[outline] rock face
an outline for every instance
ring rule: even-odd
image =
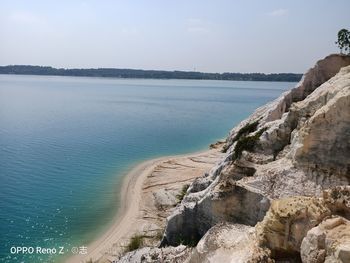
[[[181,245],[177,247],[157,248],[153,248],[147,247],[136,250],[128,253],[118,260],[119,263],[141,262],[144,263],[156,263],[160,262],[169,263],[178,263],[183,262],[188,259],[191,251],[191,248]]]
[[[350,129],[350,56],[340,55],[331,55],[317,62],[303,77],[296,87],[284,93],[274,101],[256,110],[249,118],[242,122],[230,132],[224,147],[225,157],[213,167],[210,172],[196,179],[191,185],[181,203],[168,218],[161,246],[198,245],[183,262],[274,262],[348,262],[349,250],[348,236],[343,231],[348,231],[348,222],[350,218]],[[330,217],[335,215],[344,223],[328,229]],[[333,237],[339,237],[342,242],[331,241]]]
[[[256,230],[258,237],[261,246],[270,249],[272,257],[276,259],[291,258],[298,258],[301,252],[301,259],[305,262],[319,262],[310,260],[311,261],[303,260],[306,256],[308,249],[313,249],[317,242],[320,242],[321,235],[316,238],[312,233],[320,230],[312,230],[323,224],[326,228],[332,225],[328,218],[332,215],[343,216],[348,216],[350,209],[350,186],[340,186],[324,191],[323,196],[321,198],[301,196],[285,198],[273,201],[269,210],[264,218],[264,220],[256,225]],[[338,233],[340,237],[346,234],[342,228],[334,229],[334,236]],[[309,257],[316,258],[321,257],[322,251],[317,250]],[[305,241],[305,237],[309,234],[311,230],[310,238],[312,237],[312,246],[309,246],[311,241]],[[319,245],[319,249],[324,248],[324,245]],[[327,221],[327,224],[321,223],[323,220]],[[326,243],[331,246],[330,242]]]
[[[257,230],[262,247],[267,247],[272,251],[272,255],[274,258],[297,257],[300,251],[300,246],[303,239],[309,230],[320,223],[325,217],[330,215],[331,213],[330,209],[324,205],[323,201],[319,200],[318,198],[306,197],[291,197],[273,201],[271,206],[263,221],[257,225]]]
[[[324,199],[327,206],[331,209],[333,215],[334,214],[340,215],[346,218],[350,219],[350,186],[339,186],[331,189],[329,189],[323,192],[323,199]]]
[[[185,244],[196,243],[211,227],[220,222],[231,222],[244,223],[252,226],[262,219],[269,206],[269,201],[262,196],[261,194],[250,191],[243,187],[228,182],[227,184],[223,184],[219,183],[216,187],[217,189],[215,194],[206,196],[200,203],[193,205],[191,202],[189,206],[182,206],[182,209],[179,211],[181,216],[171,216],[168,220],[167,231],[174,234],[168,235],[166,241],[163,240],[163,244],[170,245],[177,245],[180,239]],[[242,209],[242,207],[246,207],[248,209]],[[178,231],[180,227],[182,231]]]
[[[343,263],[350,262],[350,221],[343,218],[344,217],[336,217],[327,219],[317,226],[311,229],[303,240],[301,246],[301,258],[304,263],[315,263],[328,262],[326,263],[336,262]]]
[[[296,196],[320,196],[323,189],[339,185],[348,185],[350,179],[350,67],[344,67],[350,64],[350,56],[331,55],[322,60],[318,61],[316,65],[306,73],[300,83],[293,89],[285,93],[273,102],[258,109],[254,114],[231,131],[226,141],[226,157],[212,169],[209,174],[197,179],[190,187],[182,203],[168,219],[166,231],[161,245],[177,245],[179,237],[190,242],[196,242],[214,225],[223,221],[244,224],[252,226],[263,219],[273,199]]]
[[[303,168],[309,173],[320,174],[324,176],[335,176],[342,180],[349,182],[350,176],[350,84],[350,68],[346,67],[340,71],[340,73],[330,80],[319,87],[305,100],[297,103],[293,105],[292,112],[299,116],[298,131],[292,139],[292,149],[291,156],[297,166]],[[327,178],[319,178],[324,180]]]
[[[193,251],[188,263],[205,263],[228,262],[234,262],[238,263],[249,262],[257,262],[266,263],[271,262],[269,251],[265,249],[265,250],[259,247],[255,234],[255,228],[244,225],[224,223],[220,223],[209,230],[199,242]]]

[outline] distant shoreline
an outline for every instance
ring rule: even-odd
[[[44,66],[18,65],[9,65],[7,66],[0,66],[0,74],[13,75],[29,75],[52,76],[90,77],[112,78],[127,79],[172,79],[205,80],[217,80],[240,81],[256,81],[291,82],[299,82],[303,74],[293,73],[272,73],[268,74],[262,73],[208,73],[192,71],[174,71],[152,70],[127,69],[107,68],[77,69],[72,69],[56,68]]]

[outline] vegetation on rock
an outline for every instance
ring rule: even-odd
[[[177,244],[181,244],[190,247],[196,247],[200,239],[200,236],[196,235],[186,236],[182,236],[184,235],[179,234],[177,238]]]
[[[135,250],[139,248],[143,245],[143,242],[144,236],[139,234],[134,234],[136,235],[132,236],[128,244],[125,249],[125,252],[129,252]]]
[[[187,184],[183,185],[183,186],[180,193],[176,195],[176,197],[178,201],[179,204],[183,199],[190,185],[188,184]]]
[[[234,159],[239,159],[241,156],[243,151],[253,151],[254,147],[255,147],[256,143],[259,139],[263,132],[266,131],[267,128],[266,127],[261,129],[254,135],[250,136],[244,136],[240,138],[238,140],[234,150]]]
[[[255,131],[256,131],[257,128],[259,124],[259,120],[256,121],[252,123],[249,123],[247,124],[238,131],[233,140],[234,141],[235,141],[239,140],[242,135],[246,135]]]
[[[345,52],[346,53],[350,54],[350,31],[349,31],[346,29],[341,29],[338,33],[338,40],[335,42],[338,46],[340,48],[340,52],[343,53],[343,48]]]
[[[259,120],[255,121],[251,123],[248,123],[239,130],[234,137],[232,141],[233,142],[234,142],[240,139],[243,135],[247,135],[255,131],[256,131],[257,128],[259,124]],[[226,152],[227,151],[229,146],[227,145],[225,145],[222,150],[222,152]]]

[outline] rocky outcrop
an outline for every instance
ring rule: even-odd
[[[183,205],[177,213],[169,217],[166,231],[173,234],[167,235],[167,238],[163,240],[163,245],[177,245],[180,239],[185,244],[196,243],[211,227],[220,222],[232,222],[243,223],[254,226],[260,220],[262,220],[269,206],[269,201],[260,194],[249,190],[237,184],[226,182],[221,182],[216,185],[213,194],[207,196],[197,204],[189,203],[189,205]],[[248,209],[241,209],[245,207]],[[191,198],[189,196],[185,198]]]
[[[257,225],[257,230],[262,247],[267,247],[272,251],[272,255],[274,259],[294,258],[298,257],[300,250],[300,246],[303,239],[309,230],[320,223],[327,216],[331,215],[331,211],[322,201],[317,198],[309,197],[291,197],[273,201],[271,206],[263,221]]]
[[[329,240],[348,227],[346,222],[342,228],[334,227],[332,231],[324,230],[330,216],[337,216],[343,220],[350,220],[350,128],[350,56],[340,55],[331,55],[317,62],[304,76],[294,89],[286,92],[274,101],[258,109],[246,120],[242,122],[230,132],[224,147],[225,157],[213,167],[210,172],[196,179],[189,188],[181,203],[168,218],[161,246],[176,246],[181,244],[196,246],[189,257],[182,262],[274,262],[343,262],[347,257],[347,239],[338,243],[324,240]],[[320,230],[323,234],[314,236]]]
[[[196,242],[213,226],[222,221],[249,225],[253,226],[262,220],[270,205],[271,200],[295,196],[321,196],[323,190],[333,186],[349,184],[350,150],[350,100],[350,67],[342,67],[350,64],[350,56],[331,55],[317,62],[315,66],[306,73],[300,83],[294,88],[273,102],[257,110],[251,117],[244,121],[231,131],[226,141],[226,157],[212,169],[209,174],[197,179],[190,187],[182,203],[169,218],[163,240],[161,245],[177,245],[179,238]]]
[[[283,99],[279,99],[277,105],[269,110],[265,120],[267,122],[273,121],[281,118],[284,113],[288,111],[292,103],[304,100],[307,96],[311,94],[314,90],[334,76],[338,73],[341,68],[349,65],[349,56],[344,56],[336,54],[333,54],[326,57],[325,59],[319,60],[313,68],[309,69],[307,73],[305,73],[302,79],[297,86],[284,94],[282,96]]]
[[[331,189],[328,189],[323,192],[323,198],[326,205],[331,209],[333,215],[334,214],[339,215],[344,217],[350,219],[350,186],[338,186]]]
[[[272,262],[269,250],[259,247],[255,234],[255,228],[244,225],[224,223],[220,223],[209,230],[200,241],[194,249],[188,262],[191,263],[206,263],[229,262],[243,263],[244,262],[253,262],[268,263]]]
[[[192,249],[182,245],[176,247],[156,248],[145,247],[128,253],[119,259],[118,262],[121,263],[139,262],[146,263],[156,263],[160,262],[169,263],[178,263],[185,262],[189,257]]]
[[[274,200],[263,221],[257,224],[256,229],[259,241],[261,246],[270,249],[272,257],[280,260],[286,258],[295,258],[307,251],[307,245],[301,246],[305,236],[309,235],[310,231],[332,215],[341,216],[349,216],[350,206],[350,186],[340,186],[324,191],[323,196],[319,198],[302,196],[292,197]],[[318,257],[319,251],[311,257]],[[344,234],[342,229],[339,234],[341,236]],[[313,242],[320,241],[313,239]],[[309,263],[314,261],[305,261]],[[304,249],[303,253],[300,251]]]
[[[293,105],[292,112],[299,117],[297,131],[292,138],[291,145],[291,156],[296,166],[304,169],[307,173],[321,174],[324,176],[332,176],[332,182],[337,176],[338,180],[350,181],[350,86],[350,67],[345,67],[333,78],[322,85],[305,100],[297,103]]]
[[[269,122],[272,126],[276,126],[274,130],[274,134],[276,137],[274,141],[280,141],[281,145],[269,145],[274,149],[279,150],[279,148],[283,148],[284,141],[288,140],[288,130],[294,127],[283,126],[283,122],[279,122],[278,120],[283,119],[285,115],[289,112],[290,107],[293,103],[304,100],[309,95],[317,88],[324,83],[337,74],[341,68],[348,66],[350,63],[350,56],[332,54],[317,62],[316,65],[305,73],[301,81],[296,86],[296,87],[284,93],[276,100],[263,106],[255,111],[247,120],[245,120],[235,127],[230,133],[226,141],[226,149],[229,149],[235,141],[235,136],[246,124],[251,123],[257,120],[261,120],[261,126]]]
[[[320,224],[309,231],[303,240],[301,246],[301,258],[304,263],[320,263],[324,262],[329,263],[335,262],[344,263],[350,262],[350,221],[342,217],[337,216],[335,217],[326,219]]]

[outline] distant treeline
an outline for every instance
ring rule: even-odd
[[[16,65],[10,65],[8,66],[0,66],[0,74],[9,74],[32,75],[45,75],[68,76],[106,77],[125,78],[136,78],[159,79],[200,79],[223,80],[259,81],[279,81],[296,82],[300,80],[303,74],[285,73],[276,73],[272,74],[256,73],[206,73],[191,71],[172,71],[150,70],[126,69],[107,68],[87,69],[72,69],[56,68],[44,66]]]

